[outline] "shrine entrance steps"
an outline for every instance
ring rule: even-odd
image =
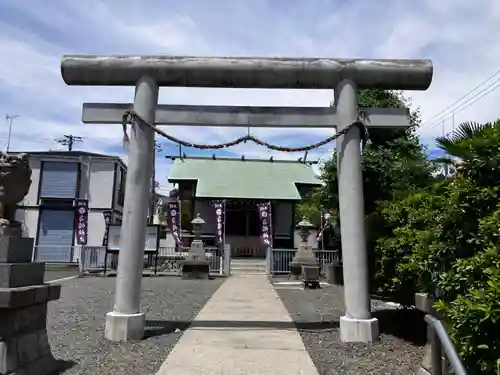
[[[266,260],[258,258],[232,258],[231,261],[231,275],[266,275]]]

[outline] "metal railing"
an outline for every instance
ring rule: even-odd
[[[296,253],[297,249],[272,249],[269,254],[270,258],[269,262],[270,270],[271,275],[281,275],[290,273],[290,265]],[[320,272],[323,277],[326,273],[326,266],[332,264],[337,260],[338,252],[335,250],[326,250],[314,249],[313,252],[315,256],[320,267]]]
[[[156,272],[177,274],[181,272],[181,264],[188,254],[189,247],[182,247],[179,252],[175,247],[160,247],[158,253],[146,253],[144,256],[144,262],[143,266],[144,270],[156,271]],[[79,254],[83,254],[81,261],[79,261],[82,272],[94,272],[107,270],[111,271],[116,270],[118,263],[118,258],[119,254],[108,252],[107,257],[105,247],[96,247],[84,246],[79,249]],[[210,247],[206,247],[205,252],[207,257],[210,261],[210,273],[223,273],[223,267],[222,254],[220,248]]]
[[[182,247],[180,251],[176,251],[176,248],[172,247],[161,247],[158,252],[157,267],[157,272],[176,273],[180,273],[182,261],[185,259],[188,254],[189,247]],[[223,268],[222,253],[220,249],[215,247],[205,247],[205,253],[210,262],[210,272],[222,274],[223,272]]]
[[[429,339],[431,347],[431,371],[432,375],[442,375],[447,372],[444,368],[445,361],[443,361],[443,355],[442,351],[444,350],[446,357],[451,365],[454,374],[459,375],[468,375],[457,352],[441,321],[435,317],[429,314],[425,315],[425,320],[429,328]]]
[[[80,272],[97,272],[107,270],[111,271],[116,270],[118,263],[118,253],[108,252],[106,257],[106,248],[102,246],[35,246],[33,254],[33,262],[44,262],[48,264],[57,264],[80,265]],[[181,262],[187,257],[189,247],[182,247],[179,252],[175,247],[160,247],[157,253],[145,253],[143,266],[144,270],[148,270],[166,273],[180,273],[181,269]],[[207,257],[210,261],[210,272],[215,273],[223,273],[224,266],[222,252],[219,248],[213,247],[205,247]]]
[[[38,246],[34,246],[32,258],[33,262],[42,262],[54,264],[77,264],[79,258],[77,253],[79,251],[76,246],[39,245]]]

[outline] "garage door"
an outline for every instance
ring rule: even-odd
[[[43,209],[40,213],[40,225],[38,237],[37,252],[37,261],[44,262],[70,262],[72,255],[72,247],[74,232],[74,226],[75,214],[74,210],[57,210]]]
[[[41,187],[40,188],[40,197],[45,198],[73,198],[76,196],[79,165],[78,163],[68,162],[54,162],[44,161],[43,163]]]

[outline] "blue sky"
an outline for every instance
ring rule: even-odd
[[[0,114],[21,115],[14,121],[11,150],[41,150],[62,148],[53,140],[64,134],[73,134],[85,138],[76,148],[89,151],[112,153],[128,158],[121,146],[121,126],[80,124],[82,102],[131,102],[134,88],[78,87],[65,85],[60,74],[60,57],[66,53],[128,54],[149,54],[318,57],[417,58],[431,58],[436,66],[432,87],[425,92],[406,92],[423,114],[424,125],[420,130],[423,142],[432,146],[434,137],[452,130],[453,125],[465,121],[490,121],[500,117],[500,90],[494,90],[481,98],[468,96],[445,112],[441,112],[500,68],[500,2],[493,0],[484,0],[479,3],[468,0],[380,0],[376,1],[346,0],[254,0],[250,1],[218,0],[207,1],[197,0],[173,1],[161,0],[89,0],[81,1],[59,0],[0,0],[0,7]],[[175,104],[327,106],[334,94],[327,90],[248,90],[163,88],[160,93],[160,103]],[[311,129],[291,132],[284,129],[258,129],[251,132],[273,143],[292,146],[311,143],[331,134],[327,129]],[[166,131],[181,138],[201,143],[214,143],[230,140],[247,132],[241,128],[194,128],[164,127]],[[177,146],[163,142],[163,152],[158,155],[158,180],[164,189],[169,188],[165,178],[170,164],[162,156],[177,152]],[[273,154],[264,149],[248,144],[233,149],[226,155],[241,155],[267,157]],[[8,130],[7,122],[3,120],[0,124],[0,147],[5,148]],[[310,154],[310,158],[326,158],[333,152],[331,145]],[[500,74],[476,91],[491,85],[482,95],[500,85]],[[302,155],[274,154],[278,158],[296,158]],[[195,150],[186,150],[189,156],[195,154]]]

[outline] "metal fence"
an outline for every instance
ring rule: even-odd
[[[106,248],[102,246],[69,246],[64,247],[57,247],[51,252],[46,249],[39,249],[35,246],[33,257],[33,262],[44,262],[48,264],[79,264],[81,272],[98,272],[106,270],[111,271],[116,270],[118,263],[118,253],[108,252],[106,257]],[[148,270],[166,273],[180,273],[181,269],[181,262],[187,257],[189,247],[182,247],[180,251],[176,251],[176,247],[160,247],[158,253],[145,253],[143,266],[144,270]],[[211,247],[205,247],[207,257],[210,261],[210,272],[215,273],[223,273],[223,256],[222,252],[219,248]],[[37,256],[42,253],[44,256]]]
[[[269,262],[271,275],[290,274],[290,265],[298,249],[272,249],[269,254],[270,258]],[[338,256],[338,252],[335,250],[325,250],[315,249],[313,252],[320,267],[320,272],[323,277],[326,273],[326,265],[334,263],[335,261],[339,261]]]
[[[188,247],[181,248],[181,251],[176,251],[176,247],[160,247],[158,253],[145,253],[144,258],[143,269],[153,271],[164,273],[180,274],[182,262],[188,254]],[[111,271],[116,270],[118,263],[118,253],[108,252],[107,257],[105,247],[94,247],[84,246],[79,248],[79,254],[82,254],[81,269],[85,272],[97,272],[107,270]],[[206,247],[205,250],[206,255],[210,262],[210,272],[223,274],[223,268],[222,253],[220,249],[213,247]]]
[[[43,249],[42,253],[35,246],[33,261],[44,262],[51,264],[80,264],[81,272],[98,272],[106,270],[112,271],[117,269],[118,261],[118,254],[110,252],[106,255],[106,249],[102,246],[75,246],[71,247],[54,247],[53,253]],[[160,247],[158,253],[144,254],[143,270],[150,270],[164,273],[180,274],[181,264],[188,254],[189,247],[182,247],[180,252],[174,247]],[[290,266],[297,249],[272,249],[268,254],[268,272],[272,275],[290,274]],[[206,254],[210,261],[210,272],[230,275],[230,248],[227,244],[224,252],[215,247],[205,247]],[[320,267],[322,276],[326,274],[326,265],[338,260],[338,252],[334,250],[325,250],[315,249],[313,251]],[[45,254],[39,258],[38,254]]]
[[[41,245],[37,246],[34,246],[32,258],[33,262],[43,262],[53,264],[78,264],[79,255],[79,248],[75,246],[68,246],[46,245]]]

